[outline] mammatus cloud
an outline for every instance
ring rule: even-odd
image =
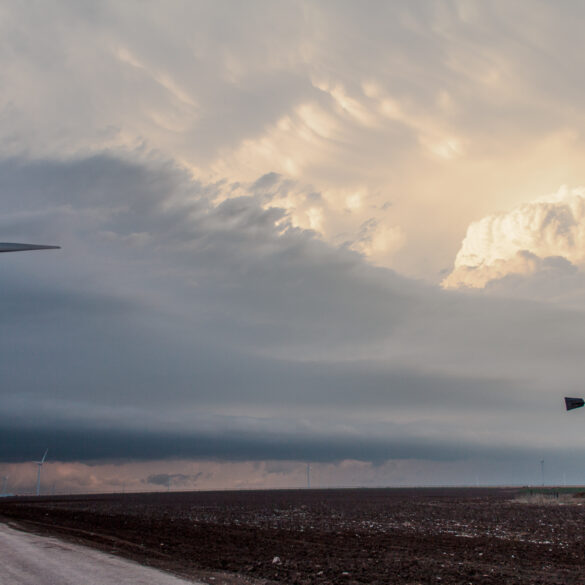
[[[461,287],[482,288],[492,281],[498,280],[510,275],[530,276],[541,271],[574,271],[574,266],[582,266],[585,262],[585,188],[580,187],[571,190],[564,186],[555,193],[517,207],[508,212],[491,215],[471,224],[455,260],[455,268],[442,283],[445,288],[456,288]]]
[[[286,210],[293,226],[318,232],[324,241],[358,250],[373,262],[435,283],[452,259],[462,232],[472,219],[523,201],[531,190],[582,180],[581,106],[582,91],[572,72],[581,70],[583,6],[573,2],[560,14],[550,3],[538,0],[525,4],[430,1],[425,4],[370,2],[367,10],[353,2],[290,1],[285,4],[251,0],[241,7],[221,0],[211,3],[176,0],[166,3],[105,0],[93,5],[56,1],[49,7],[6,2],[0,23],[0,68],[4,85],[0,100],[0,156],[64,160],[104,152],[157,151],[207,184],[250,183],[273,172],[303,187],[279,193],[275,205]],[[237,188],[221,197],[239,196]]]

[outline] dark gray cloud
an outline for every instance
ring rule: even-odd
[[[191,475],[183,474],[154,474],[150,475],[143,481],[149,484],[168,487],[172,484],[175,489],[177,485],[187,485],[192,488],[193,484],[204,474],[200,472]]]
[[[1,460],[27,461],[48,445],[56,460],[77,461],[193,457],[244,460],[277,459],[336,461],[347,458],[381,461],[390,458],[454,459],[556,451],[579,431],[562,413],[562,395],[580,384],[581,373],[576,365],[585,332],[582,312],[542,303],[442,291],[367,264],[359,255],[323,244],[311,232],[292,227],[285,210],[264,207],[268,190],[293,188],[277,175],[265,176],[248,185],[203,184],[171,165],[151,159],[140,162],[100,156],[74,161],[6,160],[0,163],[5,239],[46,241],[63,245],[62,251],[11,256],[1,266],[0,360],[3,382],[0,392]],[[213,204],[225,189],[239,188],[240,196]],[[539,430],[544,425],[556,431],[544,438]]]
[[[51,460],[65,462],[83,461],[87,462],[156,461],[181,458],[188,459],[243,461],[283,460],[290,461],[336,462],[348,459],[373,462],[379,464],[390,459],[414,459],[440,461],[450,461],[470,459],[490,459],[503,460],[532,457],[536,461],[539,454],[555,457],[583,456],[582,449],[559,450],[548,448],[540,449],[536,455],[534,450],[526,447],[471,444],[453,437],[439,442],[429,441],[414,437],[404,437],[391,440],[380,437],[330,435],[326,437],[302,434],[291,435],[278,433],[251,435],[226,432],[214,437],[195,433],[190,435],[154,432],[131,432],[120,430],[103,431],[90,429],[65,430],[55,429],[22,430],[8,427],[0,430],[0,457],[3,462],[35,461],[47,444],[51,445]],[[8,446],[19,444],[18,453]],[[167,476],[160,485],[167,485]]]

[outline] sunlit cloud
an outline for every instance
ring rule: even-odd
[[[466,286],[476,288],[484,287],[489,281],[503,278],[508,275],[531,275],[541,268],[543,259],[558,257],[571,264],[583,265],[585,261],[585,188],[570,189],[564,185],[559,191],[518,207],[506,213],[488,216],[470,225],[467,234],[457,255],[453,272],[443,282],[444,287],[459,287]]]

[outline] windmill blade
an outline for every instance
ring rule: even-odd
[[[585,402],[582,398],[578,398],[564,397],[566,408],[567,411],[585,406]]]
[[[38,463],[42,465],[44,462],[48,452],[48,448],[47,448],[44,454],[42,460]]]
[[[55,249],[60,249],[60,246],[44,245],[31,244],[9,243],[0,243],[0,252],[6,252],[27,251],[32,250]]]

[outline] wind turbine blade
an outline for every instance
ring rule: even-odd
[[[47,448],[44,454],[42,459],[39,463],[42,465],[44,462],[48,452],[48,448]]]
[[[27,251],[32,250],[55,249],[60,249],[60,246],[44,245],[29,244],[13,243],[0,243],[0,252],[6,252]]]

